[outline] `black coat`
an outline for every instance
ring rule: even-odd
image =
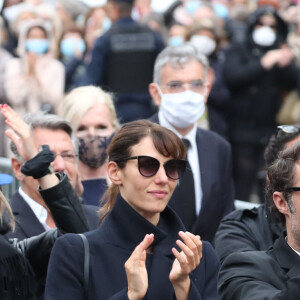
[[[235,253],[229,256],[224,262],[220,270],[218,287],[221,299],[228,300],[255,300],[259,299],[270,300],[298,300],[300,293],[300,257],[286,242],[284,237],[280,237],[274,244],[272,248],[266,252],[262,251],[255,251],[239,253]]]
[[[257,208],[234,211],[226,216],[224,218],[221,222],[216,234],[214,242],[216,250],[222,262],[227,256],[234,252],[259,251],[265,251],[270,248],[278,237],[282,235],[282,230],[276,221],[272,217],[264,203]]]
[[[10,199],[10,205],[14,214],[16,223],[15,231],[7,233],[7,238],[16,238],[20,240],[44,233],[45,229],[29,206],[17,191]],[[51,205],[54,200],[66,201],[67,205],[73,205],[77,202],[80,206],[79,210],[83,209],[84,214],[83,219],[88,222],[86,225],[87,231],[96,228],[98,224],[99,218],[97,214],[97,207],[89,205],[80,205],[80,201],[78,197],[70,184],[66,175],[65,174],[60,184],[50,189],[39,191],[47,205]],[[59,224],[56,215],[52,213],[54,220],[58,228]],[[68,232],[74,232],[73,224],[70,230],[65,230]],[[79,214],[76,218],[80,218]],[[53,207],[54,210],[57,207]]]
[[[1,223],[0,250],[0,300],[30,300],[42,297],[50,254],[54,243],[61,231],[62,232],[72,232],[81,233],[89,230],[89,228],[80,204],[79,200],[76,196],[75,192],[70,189],[70,184],[65,174],[59,184],[42,192],[44,199],[53,215],[53,216],[60,231],[56,229],[50,230],[39,235],[20,241],[16,239],[8,239],[3,234],[7,232],[9,226],[3,226],[7,223]],[[57,196],[53,197],[52,193]]]
[[[243,43],[233,45],[226,53],[226,58],[224,68],[224,79],[231,93],[231,99],[228,105],[228,109],[229,137],[232,142],[245,144],[265,146],[277,127],[276,116],[282,103],[284,91],[297,88],[298,71],[294,61],[285,67],[281,68],[276,65],[269,70],[265,70],[262,66],[260,61],[263,55],[270,50],[279,49],[281,44],[285,42],[287,31],[287,27],[275,12],[271,12],[276,18],[278,23],[277,32],[277,39],[273,46],[267,47],[260,47],[253,42],[252,33],[255,23],[260,16],[270,8],[262,7],[249,18],[247,38]]]
[[[127,279],[124,264],[130,256],[135,248],[144,238],[146,234],[153,233],[155,237],[152,254],[147,254],[146,265],[148,273],[149,289],[144,299],[159,300],[173,300],[175,295],[173,287],[169,279],[169,275],[174,259],[171,249],[176,246],[175,242],[178,237],[178,232],[185,229],[176,214],[168,206],[161,214],[159,224],[155,226],[140,215],[124,200],[119,196],[111,212],[98,229],[85,234],[89,242],[90,250],[90,270],[89,293],[88,299],[92,300],[117,299],[127,299]],[[51,255],[46,286],[45,299],[58,300],[67,298],[75,300],[84,299],[83,291],[83,242],[79,236],[72,234],[67,234],[57,240]],[[200,265],[191,273],[191,287],[189,299],[218,299],[216,288],[216,283],[219,266],[219,261],[212,246],[208,242],[203,242],[203,254]]]

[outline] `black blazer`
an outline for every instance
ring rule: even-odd
[[[211,131],[199,128],[197,128],[196,139],[200,169],[201,185],[203,195],[200,213],[194,223],[192,228],[192,232],[201,236],[202,239],[212,242],[221,219],[230,212],[234,210],[234,186],[232,176],[232,161],[230,144],[223,138],[219,135]],[[169,203],[179,216],[182,217],[183,209],[182,203],[186,197],[176,189]],[[157,123],[159,122],[157,113],[148,120]]]
[[[219,282],[218,287],[221,299],[228,300],[255,300],[259,299],[270,300],[299,300],[300,296],[300,257],[286,242],[283,236],[276,240],[276,241],[271,249],[267,251],[254,251],[239,253],[233,253],[226,258],[221,268],[219,275]]]
[[[149,287],[146,296],[142,299],[157,300],[171,300],[175,299],[174,289],[169,279],[169,274],[174,261],[174,256],[171,251],[172,247],[177,247],[175,242],[178,238],[178,232],[185,229],[177,215],[168,206],[161,214],[159,224],[155,226],[140,215],[124,200],[119,196],[111,212],[98,229],[85,233],[90,245],[90,264],[89,268],[90,274],[88,300],[127,299],[127,279],[124,264],[130,256],[135,248],[143,239],[146,233],[154,233],[153,254],[147,254],[146,263]],[[76,300],[84,300],[83,287],[83,269],[84,256],[83,243],[80,237],[74,234],[66,234],[57,240],[51,254],[48,271],[45,295],[45,300],[58,300],[66,298]],[[219,267],[219,260],[212,246],[207,242],[203,242],[203,253],[200,265],[190,274],[191,286],[189,300],[209,299],[214,300],[219,299],[217,292],[217,278]]]
[[[19,193],[20,192],[15,192],[12,196],[9,202],[13,213],[15,217],[15,231],[11,232],[11,230],[6,236],[9,238],[16,238],[20,240],[41,234],[46,231],[43,226],[39,221],[33,212],[30,207]],[[90,229],[95,229],[98,224],[99,218],[97,214],[97,207],[88,205],[83,205],[83,210],[86,218],[88,222]]]

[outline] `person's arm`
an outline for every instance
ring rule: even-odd
[[[64,175],[60,178],[46,169],[50,167],[50,161],[42,176],[36,178],[40,185],[40,192],[51,212],[58,228],[63,232],[70,232],[79,233],[88,231],[89,227],[83,212],[79,197],[77,195],[70,184],[66,175]],[[2,106],[0,107],[2,115],[6,118],[6,123],[11,129],[6,131],[7,136],[14,142],[17,148],[18,152],[26,163],[35,159],[39,153],[35,144],[32,131],[28,125],[7,105]],[[28,167],[27,171],[31,169]],[[51,151],[48,151],[51,155]]]
[[[234,253],[227,258],[222,265],[219,275],[218,289],[221,299],[240,300],[255,300],[259,299],[272,300],[298,300],[300,293],[300,275],[296,272],[290,274],[289,278],[283,275],[283,271],[277,261],[273,260],[265,251],[254,251],[253,252],[241,253]]]

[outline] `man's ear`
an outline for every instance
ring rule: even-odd
[[[156,83],[150,83],[148,89],[151,96],[155,104],[155,105],[159,107],[161,103],[161,97],[159,93],[158,88]]]
[[[286,216],[287,215],[289,215],[290,211],[286,200],[285,199],[282,193],[277,191],[273,193],[273,199],[274,203],[277,208],[279,212]]]
[[[121,185],[122,182],[121,177],[121,173],[119,168],[116,162],[111,161],[108,163],[107,170],[107,175],[110,181],[116,185]]]
[[[11,158],[11,163],[12,169],[16,178],[21,182],[22,182],[24,178],[24,174],[21,171],[22,163],[15,158]]]

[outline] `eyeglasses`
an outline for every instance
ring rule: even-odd
[[[287,192],[300,191],[300,187],[290,187],[286,189]]]
[[[141,175],[145,177],[151,177],[155,175],[158,171],[160,167],[160,161],[155,158],[148,156],[132,156],[134,157],[130,157],[123,159],[115,161],[116,162],[129,161],[127,160],[137,159],[138,161],[138,169]],[[187,161],[182,159],[172,159],[167,161],[163,164],[167,177],[171,179],[176,180],[180,178],[184,173],[187,163]]]
[[[288,133],[288,134],[292,133],[296,133],[300,131],[300,127],[293,125],[279,125],[281,126],[277,126],[277,130],[275,136],[276,138],[278,135],[279,131],[283,131],[284,133]]]
[[[199,79],[197,80],[195,80],[185,83],[181,81],[172,81],[166,84],[167,89],[172,93],[177,93],[184,92],[185,90],[185,85],[188,85],[190,90],[191,90],[197,93],[203,93],[204,91],[205,85],[203,81]]]
[[[64,161],[67,162],[71,163],[75,163],[78,156],[78,155],[73,154],[68,152],[61,152],[63,153],[55,154],[54,155],[54,160],[57,156],[61,156]]]

